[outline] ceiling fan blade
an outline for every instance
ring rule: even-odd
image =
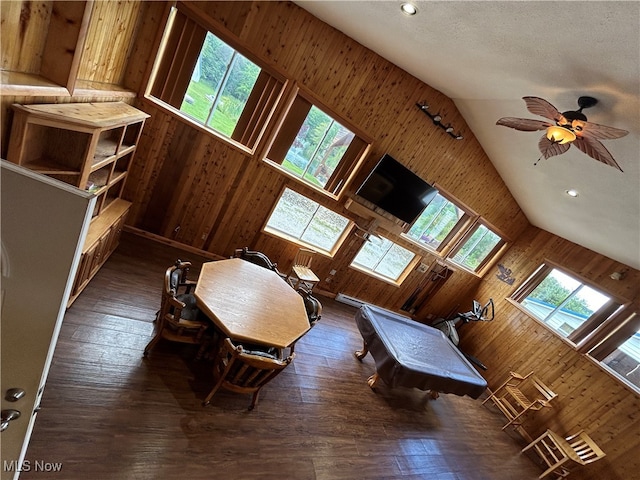
[[[582,136],[587,138],[603,140],[620,138],[626,136],[629,132],[625,130],[598,124],[586,121],[575,120],[572,125],[578,136]]]
[[[551,104],[547,101],[541,98],[531,96],[522,97],[525,102],[527,108],[531,113],[545,117],[556,122],[560,119],[561,113]]]
[[[538,144],[539,149],[545,159],[565,153],[569,148],[571,144],[570,143],[562,144],[549,140],[545,134],[540,140]]]
[[[496,124],[516,129],[522,131],[534,131],[543,130],[552,125],[548,122],[539,120],[529,119],[510,117],[504,117],[498,120]]]
[[[596,139],[584,137],[577,137],[573,143],[576,147],[589,156],[601,162],[616,168],[622,172],[623,171],[603,144]]]

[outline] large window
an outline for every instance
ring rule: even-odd
[[[505,242],[500,236],[481,223],[477,223],[475,227],[471,229],[461,243],[460,247],[456,248],[449,257],[452,262],[469,270],[476,272],[482,268],[486,263],[494,257]]]
[[[351,267],[392,282],[398,284],[402,282],[410,270],[418,260],[414,253],[399,245],[383,237],[372,236],[363,245],[351,264]]]
[[[278,131],[264,159],[290,176],[337,198],[354,175],[370,147],[371,142],[355,132],[355,128],[331,113],[308,93],[302,93],[296,88]]]
[[[316,202],[288,188],[285,188],[266,224],[265,231],[325,253],[332,256],[338,248],[348,232],[351,222],[347,218],[328,209]]]
[[[440,252],[449,244],[454,236],[466,225],[470,218],[470,215],[454,203],[446,198],[439,192],[412,225],[406,235],[411,239],[435,251]]]
[[[180,109],[198,121],[229,137],[232,135],[260,72],[260,68],[208,31],[204,43],[199,55]]]
[[[354,138],[354,134],[318,108],[313,105],[304,121],[282,163],[282,167],[298,177],[324,188],[335,170],[351,142]]]
[[[284,89],[284,79],[267,70],[210,31],[187,6],[180,4],[178,9],[173,8],[170,15],[147,94],[159,101],[166,107],[175,109],[195,123],[221,136],[253,149],[264,132]]]
[[[609,302],[611,302],[611,298],[590,287],[557,269],[551,268],[541,282],[527,295],[519,303],[530,313],[564,337],[568,337],[587,321],[591,316]]]
[[[542,264],[514,293],[511,298],[532,316],[540,321],[557,334],[566,339],[580,351],[589,355],[626,382],[640,389],[640,316],[635,312],[629,312],[629,304],[586,283],[570,273],[550,264]]]

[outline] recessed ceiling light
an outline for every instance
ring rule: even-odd
[[[415,15],[417,13],[417,9],[413,4],[409,3],[404,3],[401,5],[401,9],[403,13],[409,16]]]
[[[577,197],[579,194],[577,190],[573,189],[569,189],[565,191],[566,194],[571,197]]]

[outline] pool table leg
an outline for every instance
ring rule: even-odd
[[[363,348],[354,352],[354,356],[360,361],[366,356],[368,352],[368,348],[365,342],[363,342]]]
[[[380,377],[379,376],[377,372],[368,378],[367,382],[369,386],[373,391]]]

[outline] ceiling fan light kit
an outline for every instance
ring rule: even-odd
[[[584,153],[598,161],[623,171],[600,140],[620,138],[628,134],[628,131],[587,121],[587,117],[582,113],[583,109],[592,107],[598,103],[596,98],[585,96],[579,97],[578,101],[579,109],[575,111],[567,111],[560,113],[552,104],[541,98],[528,96],[523,98],[529,111],[553,121],[553,122],[523,118],[505,117],[498,120],[496,124],[522,131],[529,131],[546,130],[545,135],[540,139],[538,146],[542,155],[538,161],[543,158],[549,158],[566,152],[572,144]]]
[[[566,128],[558,126],[552,126],[547,129],[546,133],[546,137],[552,142],[561,144],[565,144],[573,141],[577,138],[574,132]]]

